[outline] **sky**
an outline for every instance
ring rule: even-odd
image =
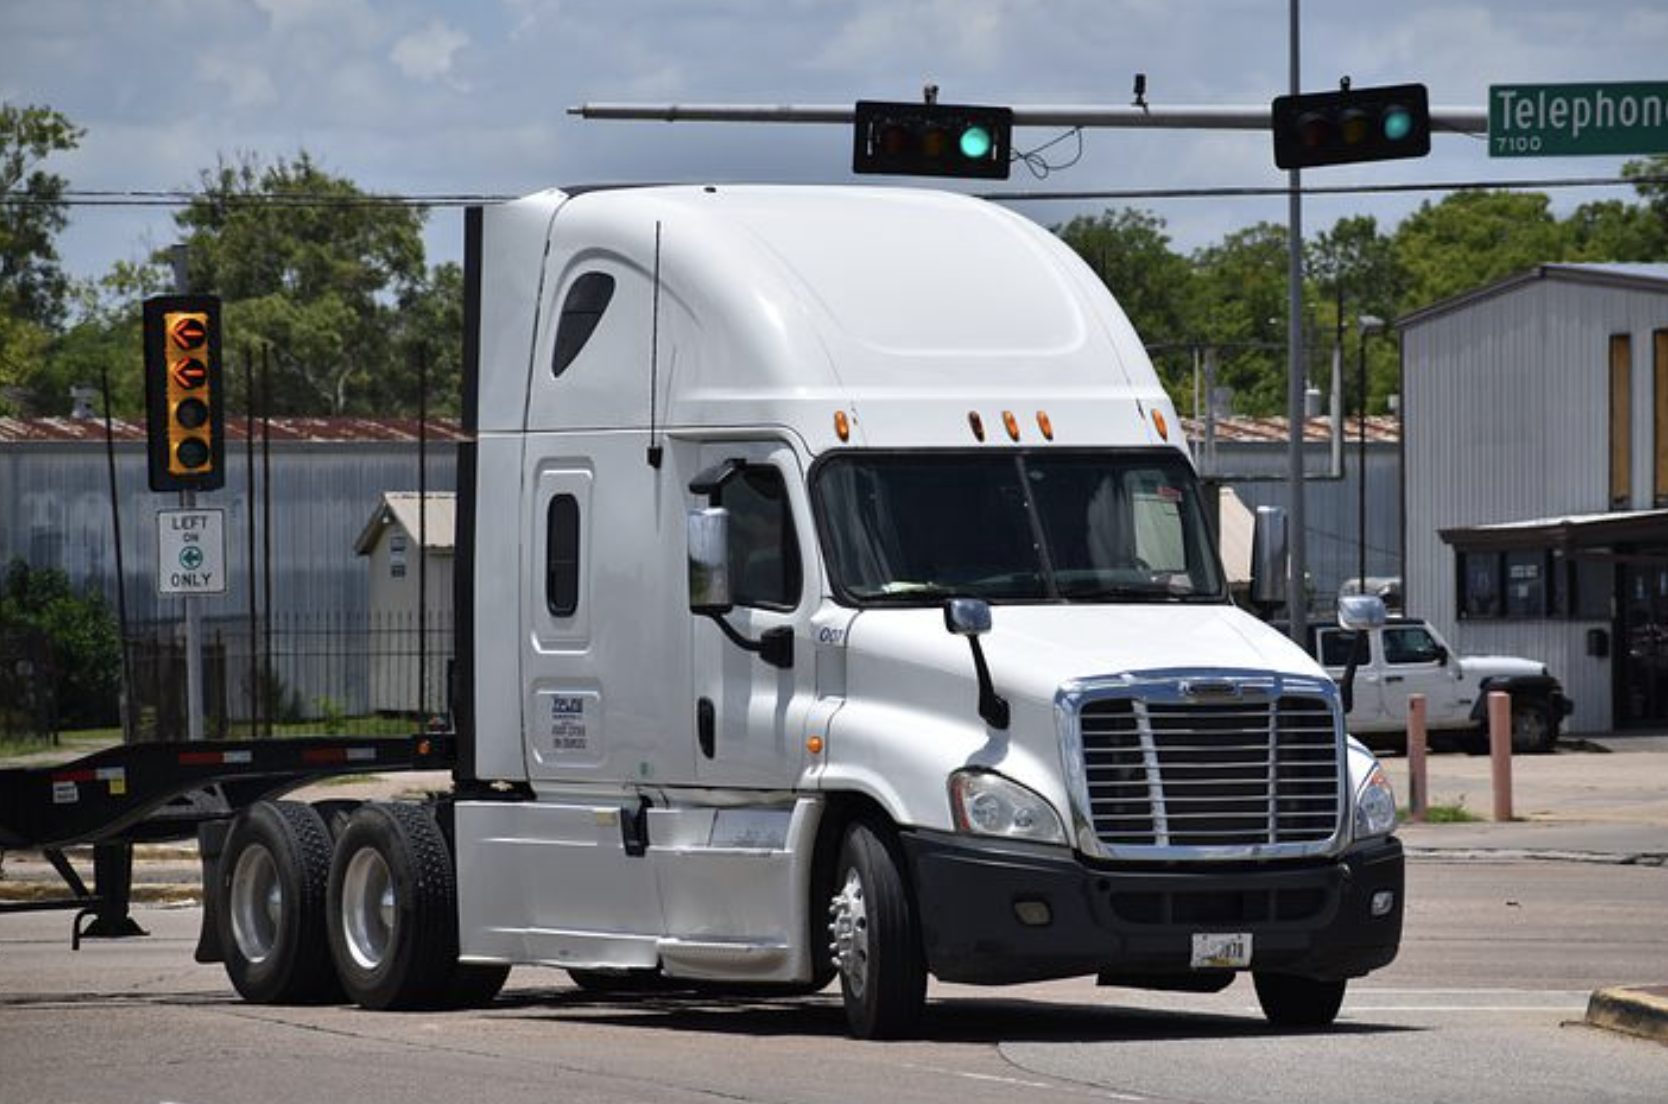
[[[0,0],[0,102],[52,106],[87,131],[78,149],[46,162],[77,191],[188,190],[218,158],[250,153],[267,162],[305,150],[322,166],[372,192],[432,195],[516,195],[554,185],[640,181],[874,182],[850,174],[851,137],[844,126],[605,122],[572,118],[566,109],[581,102],[847,104],[859,99],[915,99],[930,81],[945,102],[1026,105],[1121,105],[1130,102],[1133,74],[1144,71],[1151,105],[1263,105],[1289,89],[1288,0],[358,0]],[[1668,3],[1657,0],[1310,0],[1302,5],[1302,87],[1326,91],[1347,74],[1357,86],[1423,81],[1434,105],[1483,108],[1491,84],[1668,80]],[[1018,165],[1005,191],[1280,185],[1267,132],[1086,130],[1082,160],[1039,181]],[[1312,170],[1306,184],[1615,176],[1624,157],[1491,159],[1481,138],[1439,134],[1427,159]],[[68,272],[94,278],[119,260],[140,260],[175,237],[167,209],[78,207],[58,246]],[[1177,249],[1191,251],[1260,220],[1285,221],[1284,198],[1136,200],[1166,220]],[[1304,229],[1312,235],[1345,215],[1372,214],[1389,227],[1431,195],[1316,197],[1305,202]],[[461,255],[461,214],[437,208],[426,226],[430,262]],[[1046,225],[1122,203],[1018,202],[1016,209]],[[1559,212],[1594,198],[1632,198],[1631,189],[1571,189],[1553,193]],[[1017,148],[1038,146],[1061,132],[1026,128],[1015,133]]]

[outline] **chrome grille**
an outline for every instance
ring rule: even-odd
[[[1340,812],[1340,748],[1329,703],[1326,699],[1288,696],[1206,703],[1117,697],[1084,701],[1079,717],[1091,819],[1096,837],[1106,847],[1199,847],[1216,848],[1325,843],[1338,831]]]

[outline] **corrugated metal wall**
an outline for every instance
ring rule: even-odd
[[[1359,465],[1353,440],[1346,447],[1342,479],[1313,478],[1326,470],[1330,455],[1329,444],[1306,444],[1305,502],[1307,527],[1306,564],[1313,585],[1315,610],[1321,612],[1334,609],[1340,584],[1358,574]],[[1402,505],[1400,463],[1397,445],[1370,441],[1367,447],[1367,572],[1369,576],[1400,576],[1401,509]],[[1251,511],[1262,505],[1289,507],[1291,497],[1285,477],[1288,460],[1285,445],[1224,443],[1217,445],[1218,465],[1225,474],[1264,476],[1269,478],[1225,481]]]
[[[1633,333],[1633,506],[1651,506],[1652,453],[1650,332],[1668,325],[1668,294],[1543,277],[1414,323],[1403,330],[1407,540],[1405,585],[1409,612],[1430,619],[1463,652],[1509,653],[1544,660],[1564,682],[1577,707],[1570,729],[1590,731],[1611,728],[1611,660],[1584,656],[1585,631],[1597,623],[1558,621],[1459,621],[1455,552],[1437,536],[1439,529],[1607,511],[1608,507],[1608,346],[1612,333]]]
[[[362,442],[273,444],[271,451],[271,549],[273,610],[276,614],[363,613],[367,608],[367,566],[353,551],[353,543],[387,491],[416,491],[419,481],[416,443]],[[105,452],[102,444],[68,443],[0,443],[0,563],[20,556],[36,566],[64,568],[76,584],[97,583],[115,604],[115,560]],[[119,443],[116,447],[129,618],[136,622],[180,618],[182,601],[157,595],[156,510],[177,507],[177,495],[152,493],[147,486],[143,445]],[[198,507],[224,509],[229,575],[226,594],[204,599],[204,620],[246,618],[249,600],[248,511],[245,458],[242,448],[228,448],[227,484],[223,490],[198,495]],[[434,491],[455,490],[455,445],[429,444],[427,486]],[[257,563],[263,554],[257,537]]]

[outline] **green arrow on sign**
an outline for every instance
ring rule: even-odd
[[[1490,157],[1537,157],[1668,153],[1668,82],[1613,82],[1603,83],[1536,85],[1495,85],[1490,87],[1488,144]]]
[[[181,566],[187,570],[193,571],[202,566],[204,559],[204,554],[201,549],[195,546],[187,546],[181,550],[179,557]]]

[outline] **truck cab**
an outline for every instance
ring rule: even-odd
[[[1365,644],[1357,644],[1357,633],[1335,626],[1314,629],[1318,659],[1332,677],[1342,679],[1354,651],[1356,659],[1353,699],[1347,718],[1348,731],[1372,743],[1386,736],[1400,737],[1406,732],[1409,698],[1416,693],[1425,697],[1427,726],[1432,733],[1462,734],[1468,743],[1486,746],[1487,694],[1498,689],[1512,696],[1513,751],[1537,753],[1555,751],[1561,723],[1574,707],[1543,663],[1515,657],[1463,656],[1446,643],[1434,627],[1419,619],[1396,619],[1366,632]]]
[[[915,1030],[929,978],[991,984],[1091,974],[1107,984],[1209,990],[1251,973],[1267,1015],[1282,1023],[1329,1023],[1349,980],[1392,961],[1400,939],[1403,876],[1390,787],[1369,752],[1346,737],[1336,685],[1300,647],[1231,605],[1179,419],[1128,320],[1097,277],[1052,234],[1001,208],[965,197],[903,189],[713,186],[552,191],[471,213],[466,254],[468,430],[460,477],[459,788],[453,812],[460,950],[466,964],[555,964],[596,988],[661,980],[817,989],[837,976],[853,1033],[886,1038]]]

